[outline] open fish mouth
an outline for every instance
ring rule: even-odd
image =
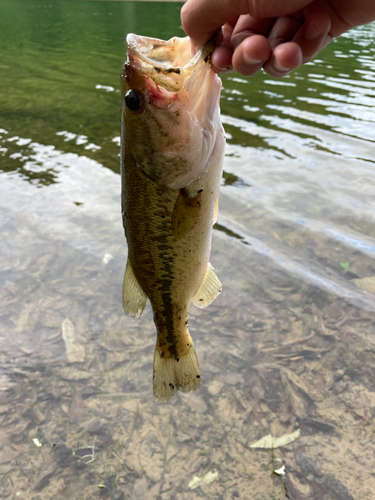
[[[134,157],[144,173],[155,182],[162,183],[170,189],[180,189],[187,185],[203,171],[213,150],[218,133],[221,129],[219,113],[219,102],[221,86],[221,80],[212,69],[210,63],[210,56],[215,46],[214,36],[195,56],[191,57],[191,43],[188,37],[183,38],[175,37],[167,41],[131,34],[127,37],[127,60],[123,68],[122,85],[124,100],[123,112],[128,130],[129,143]]]
[[[179,92],[183,87],[185,82],[195,71],[200,64],[208,62],[211,54],[216,44],[217,36],[214,35],[200,51],[193,57],[191,57],[191,43],[189,37],[182,38],[174,37],[167,41],[132,34],[128,34],[126,39],[128,48],[128,61],[136,71],[150,79],[157,85],[162,87],[169,92]]]

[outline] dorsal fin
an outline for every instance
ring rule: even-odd
[[[220,294],[222,290],[222,286],[219,280],[214,271],[214,269],[209,262],[207,269],[206,274],[202,283],[197,293],[193,298],[193,304],[202,309],[206,307]]]
[[[127,264],[124,278],[123,287],[123,292],[122,296],[123,302],[123,308],[127,314],[133,317],[140,317],[147,303],[148,297],[142,289],[135,275],[129,258],[128,257]]]

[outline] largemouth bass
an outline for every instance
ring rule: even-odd
[[[197,356],[188,328],[188,316],[191,302],[202,309],[210,304],[221,291],[221,285],[209,262],[212,228],[216,218],[224,152],[225,138],[219,115],[220,80],[210,66],[209,58],[214,46],[213,40],[192,58],[189,38],[174,38],[166,41],[129,34],[127,38],[128,51],[122,74],[123,101],[121,143],[122,203],[123,224],[128,245],[128,256],[123,289],[123,307],[129,315],[139,318],[150,298],[157,332],[157,339],[154,357],[153,391],[157,400],[166,401],[178,390],[189,393],[200,386],[200,374]]]

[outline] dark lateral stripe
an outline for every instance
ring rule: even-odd
[[[162,336],[164,336],[168,346],[169,353],[175,358],[177,358],[177,340],[174,322],[172,293],[171,289],[174,276],[173,267],[175,259],[172,253],[171,256],[171,249],[166,243],[165,234],[163,238],[160,237],[157,239],[158,243],[158,248],[159,258],[162,264],[162,271],[167,277],[160,282],[162,293],[163,311],[159,312],[164,316]]]

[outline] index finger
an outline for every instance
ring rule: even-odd
[[[217,0],[213,1],[199,0],[187,0],[181,10],[181,18],[182,28],[191,39],[193,44],[198,50],[213,34],[217,30],[226,23],[240,15],[248,12],[248,4],[247,0],[241,0],[237,1],[229,0]]]

